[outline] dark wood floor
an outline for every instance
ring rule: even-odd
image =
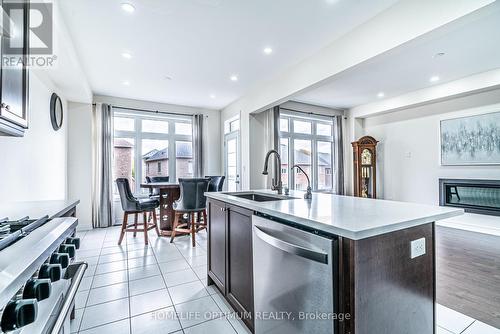
[[[500,237],[445,227],[436,226],[437,284],[437,302],[445,306],[460,312],[495,327],[500,328]]]

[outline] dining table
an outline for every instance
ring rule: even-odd
[[[172,230],[173,220],[175,216],[173,205],[176,200],[180,198],[180,184],[177,182],[152,182],[150,183],[141,183],[140,186],[142,188],[149,189],[153,192],[152,190],[157,189],[159,193],[160,207],[159,206],[160,212],[159,218],[160,230],[160,234],[163,236],[171,236]]]

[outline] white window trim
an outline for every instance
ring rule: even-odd
[[[280,118],[288,118],[288,132],[282,131],[278,132],[280,138],[288,139],[288,148],[289,168],[294,165],[295,159],[294,145],[293,143],[295,139],[304,140],[309,140],[311,143],[311,172],[309,176],[311,179],[311,186],[313,191],[320,192],[330,192],[335,190],[334,168],[335,150],[334,139],[335,141],[335,122],[332,117],[316,115],[307,115],[302,113],[282,112]],[[318,159],[317,148],[318,142],[331,142],[331,165],[332,171],[331,175],[332,179],[332,187],[325,189],[318,189]],[[294,133],[294,129],[293,120],[308,121],[312,123],[311,134]],[[331,136],[317,135],[317,123],[326,123],[331,124],[332,128]],[[295,189],[295,169],[288,171],[288,187],[291,189]]]
[[[136,194],[140,194],[141,190],[140,185],[142,182],[143,169],[141,156],[147,152],[142,152],[142,147],[141,143],[143,139],[160,140],[168,141],[168,168],[170,180],[173,182],[177,180],[176,161],[176,148],[175,146],[177,141],[184,141],[193,142],[193,135],[181,135],[175,134],[175,123],[192,123],[192,118],[188,115],[184,116],[178,115],[160,114],[156,115],[148,112],[142,112],[134,111],[124,108],[114,108],[112,117],[129,118],[134,120],[134,131],[126,131],[120,130],[114,131],[114,138],[124,138],[133,139],[135,144],[134,151],[134,166],[136,173],[135,183]],[[162,121],[168,121],[168,133],[156,133],[142,132],[142,119]]]

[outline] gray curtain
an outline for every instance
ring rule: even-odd
[[[262,163],[259,165],[263,166],[264,157],[268,150],[274,149],[280,153],[279,128],[280,108],[277,106],[271,109],[270,109],[265,112],[265,151],[261,153]],[[278,166],[277,161],[273,159],[272,165],[270,166],[269,175],[274,175],[274,171],[277,167],[280,171],[281,167],[282,166]],[[267,188],[271,188],[272,177],[264,177],[266,180]]]
[[[344,123],[342,114],[335,117],[335,121],[334,123],[336,127],[335,149],[336,155],[335,163],[336,179],[336,194],[341,195],[345,195],[344,174],[344,133],[343,129]]]
[[[203,126],[204,114],[193,115],[193,154],[195,163],[194,168],[194,175],[197,177],[203,177]]]
[[[93,228],[102,228],[111,226],[113,223],[113,212],[112,205],[113,201],[112,182],[112,157],[113,127],[112,123],[113,119],[111,106],[106,104],[97,104],[93,106],[92,117],[92,155],[93,159],[92,164],[92,224]]]

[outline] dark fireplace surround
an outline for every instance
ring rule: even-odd
[[[466,212],[480,214],[500,216],[500,180],[486,180],[464,179],[439,179],[440,205],[454,207],[463,208]]]

